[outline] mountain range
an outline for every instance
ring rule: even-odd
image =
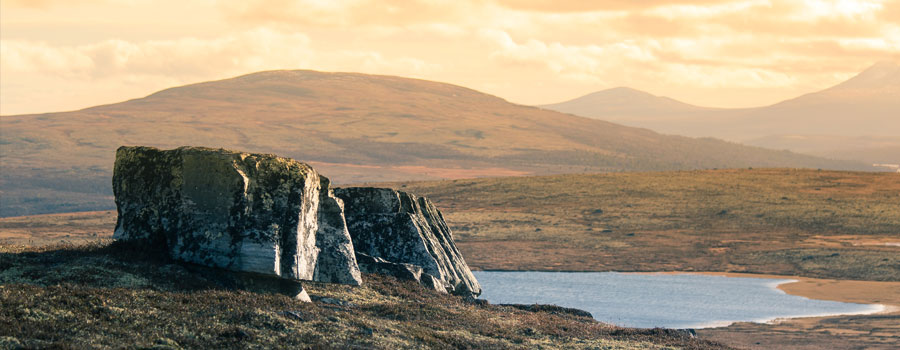
[[[0,120],[0,160],[3,170],[0,179],[0,216],[113,208],[109,183],[116,149],[122,145],[144,145],[168,148],[189,145],[227,148],[259,153],[272,153],[308,162],[337,183],[434,179],[491,176],[621,171],[677,170],[746,167],[796,167],[869,170],[863,163],[830,160],[783,151],[775,151],[713,139],[665,135],[648,130],[517,104],[467,88],[436,82],[389,76],[297,70],[260,72],[233,78],[166,89],[142,98],[70,112],[4,116]]]
[[[855,160],[870,163],[900,163],[900,63],[886,61],[877,63],[847,81],[826,89],[764,107],[733,109],[699,107],[664,97],[628,88],[616,88],[600,91],[565,102],[540,106],[542,108],[649,129],[663,133],[699,137],[714,137],[750,145],[776,149],[782,149],[835,159]]]

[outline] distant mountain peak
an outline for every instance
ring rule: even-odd
[[[619,86],[620,87],[615,87],[595,92],[595,94],[604,93],[621,93],[626,94],[624,93],[630,94],[645,95],[656,96],[644,91],[640,90],[629,87]]]
[[[872,74],[882,73],[889,72],[895,72],[900,70],[900,62],[887,60],[877,62],[862,72],[861,74],[871,73]]]
[[[630,116],[630,120],[648,118],[666,118],[670,112],[680,113],[707,110],[707,108],[692,105],[663,96],[659,96],[640,90],[628,87],[616,87],[595,92],[564,102],[540,106],[543,108],[582,116],[607,119],[615,121],[624,120],[616,117],[624,115]]]
[[[649,99],[656,98],[659,97],[647,92],[629,87],[620,86],[593,92],[576,99],[597,99],[620,98],[642,98]]]
[[[900,86],[900,63],[893,61],[879,61],[850,79],[834,87],[835,88],[852,88],[857,89],[861,88],[872,89],[881,89],[887,87],[896,87]]]

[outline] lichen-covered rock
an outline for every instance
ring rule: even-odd
[[[385,188],[378,188],[356,187],[358,188],[338,188],[334,190],[336,196],[343,200],[347,225],[356,251],[376,258],[380,258],[390,262],[416,265],[421,267],[425,273],[438,279],[452,293],[462,295],[479,295],[482,291],[480,286],[453,242],[452,235],[440,212],[428,199],[403,192]]]
[[[184,147],[172,150],[161,150],[149,147],[120,147],[117,152],[113,180],[118,217],[114,238],[125,240],[141,240],[164,247],[174,259],[212,267],[277,276],[292,279],[360,284],[361,280],[346,225],[335,217],[335,211],[340,212],[340,200],[331,195],[327,180],[306,164],[274,155],[252,154],[210,148]]]
[[[342,200],[336,197],[331,189],[329,179],[320,176],[321,181],[318,216],[318,229],[316,237],[319,254],[314,276],[314,281],[359,285],[361,280],[361,276],[355,257],[353,245],[346,225]]]

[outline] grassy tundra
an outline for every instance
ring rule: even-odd
[[[443,212],[468,263],[474,268],[491,269],[661,271],[736,271],[878,281],[900,281],[900,247],[889,244],[900,243],[900,178],[897,174],[774,169],[747,169],[680,172],[591,174],[379,184],[429,196]],[[675,333],[614,328],[558,311],[532,313],[510,307],[475,305],[453,297],[438,295],[394,280],[368,276],[369,284],[362,288],[309,283],[306,287],[319,302],[303,305],[284,297],[227,290],[203,276],[189,275],[178,266],[132,250],[116,250],[106,245],[63,249],[34,247],[61,242],[94,242],[112,235],[115,211],[0,218],[0,348],[15,342],[34,347],[110,347],[124,342],[147,348],[203,347],[238,348],[301,344],[311,348],[335,346],[366,348],[419,347],[447,348],[468,345],[490,348],[532,348],[539,345],[561,348],[656,348],[668,346],[690,348],[718,348],[716,344],[687,340]],[[745,324],[700,332],[701,337],[752,348],[788,348],[818,342],[821,348],[864,346],[875,349],[891,347],[900,313],[881,315],[835,317],[767,325]],[[895,292],[853,302],[890,302],[898,299]],[[337,304],[322,303],[324,297],[342,301]],[[178,286],[171,283],[179,280],[192,282]]]
[[[900,247],[891,244],[900,243],[900,174],[777,169],[742,169],[672,172],[587,174],[534,177],[516,177],[388,184],[393,187],[428,196],[442,209],[469,264],[475,268],[518,270],[639,271],[721,271],[766,273],[814,277],[892,281],[900,281]]]

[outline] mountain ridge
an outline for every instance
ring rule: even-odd
[[[780,151],[773,151],[712,139],[663,135],[647,130],[509,103],[501,98],[451,84],[399,77],[297,70],[259,72],[233,78],[166,89],[142,98],[70,112],[3,116],[0,140],[4,170],[0,187],[4,192],[1,216],[68,210],[101,210],[109,207],[108,185],[115,149],[122,145],[144,145],[167,149],[187,145],[246,150],[255,153],[273,153],[316,164],[319,171],[338,183],[434,179],[485,176],[601,172],[631,170],[674,170],[737,167],[798,167],[870,170],[860,163],[832,161]]]
[[[749,108],[684,108],[691,105],[665,97],[644,93],[645,99],[629,101],[630,106],[616,108],[593,102],[599,100],[597,94],[610,95],[609,90],[604,90],[567,101],[539,107],[592,118],[616,122],[631,126],[647,128],[658,132],[696,137],[715,137],[756,146],[781,149],[783,145],[790,145],[789,150],[838,159],[850,159],[868,162],[872,160],[867,154],[882,152],[884,146],[892,150],[900,146],[900,119],[894,116],[900,114],[900,64],[890,61],[882,61],[871,66],[850,79],[828,88],[769,105]],[[833,137],[833,144],[805,143],[794,140],[788,143],[786,138],[802,136],[819,139],[824,135]],[[880,139],[862,147],[857,142],[841,141],[850,138],[867,138]],[[900,162],[900,158],[873,158],[881,162]],[[885,146],[884,137],[893,140]],[[846,152],[846,148],[854,148],[853,152]]]

